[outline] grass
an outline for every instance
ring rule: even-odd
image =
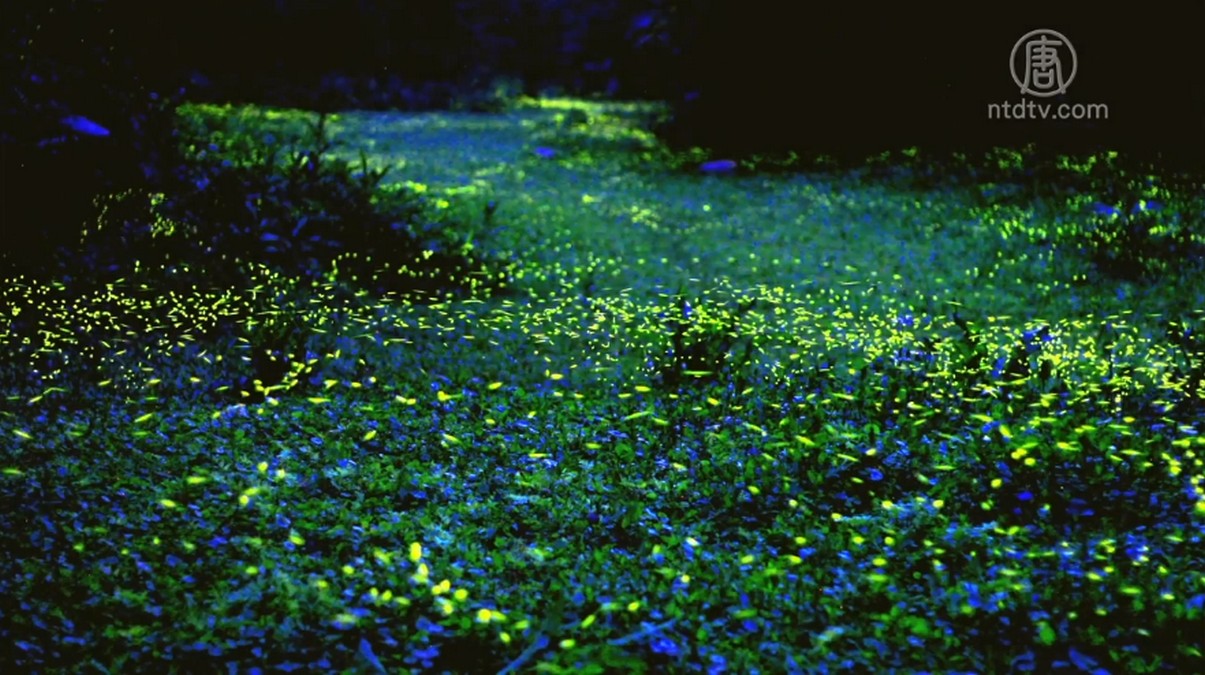
[[[1115,168],[1066,163],[1039,189],[1025,183],[1026,155],[1005,150],[987,180],[972,159],[950,165],[909,153],[856,168],[781,172],[750,159],[732,176],[690,170],[706,154],[672,155],[645,132],[660,112],[650,106],[531,100],[495,115],[344,113],[329,121],[334,154],[390,168],[383,188],[422,195],[431,222],[459,222],[473,250],[510,263],[501,285],[437,297],[356,293],[334,280],[300,282],[261,267],[250,284],[159,288],[160,273],[142,267],[87,293],[26,277],[5,282],[0,463],[0,649],[19,671],[605,672],[1047,671],[1190,672],[1203,670],[1205,471],[1202,462],[1205,282],[1188,234],[1176,258],[1130,255],[1139,273],[1112,274],[1106,226],[1143,199],[1138,222],[1190,231],[1203,194]],[[296,133],[300,112],[204,107],[186,111],[186,119],[222,118],[266,134]],[[257,379],[256,350],[286,336],[299,350],[274,385]]]

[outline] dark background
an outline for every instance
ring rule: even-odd
[[[1121,11],[1100,5],[1086,11],[1055,2],[1025,10],[1023,3],[984,3],[956,12],[899,7],[822,10],[794,18],[743,13],[735,3],[722,3],[713,20],[694,30],[696,60],[689,70],[703,96],[694,115],[700,138],[726,116],[735,121],[758,119],[754,129],[732,131],[732,145],[805,145],[817,135],[839,148],[864,145],[866,149],[916,143],[923,147],[978,148],[1035,141],[1053,150],[1121,149],[1144,154],[1164,153],[1178,162],[1205,166],[1205,42],[1199,34],[1205,20],[1202,2]],[[1064,98],[1039,99],[1043,102],[1107,103],[1108,121],[988,121],[988,103],[1023,100],[1008,71],[1009,53],[1020,36],[1039,27],[1061,31],[1076,48],[1080,67]]]
[[[1036,141],[1042,149],[1082,151],[1117,149],[1196,169],[1205,157],[1205,2],[1149,3],[1127,8],[1097,4],[1003,3],[922,10],[897,4],[794,7],[781,3],[700,0],[463,0],[418,3],[380,0],[183,0],[168,3],[14,0],[4,4],[4,109],[10,142],[40,115],[48,120],[66,109],[121,130],[130,111],[130,92],[167,98],[248,101],[322,108],[357,107],[415,109],[473,105],[473,94],[506,84],[506,92],[661,99],[672,104],[676,118],[661,133],[676,144],[711,146],[724,153],[796,150],[854,155],[917,144],[934,150],[979,148]],[[1103,121],[988,121],[988,103],[1022,101],[1008,71],[1008,54],[1019,37],[1034,28],[1058,29],[1072,41],[1079,55],[1079,71],[1064,102],[1109,104],[1110,118]]]

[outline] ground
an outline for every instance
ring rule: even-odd
[[[11,441],[2,454],[1,585],[17,667],[54,669],[89,659],[109,671],[142,669],[169,658],[206,668],[455,671],[623,669],[796,672],[848,669],[966,671],[1021,669],[1200,670],[1205,557],[1200,537],[1205,508],[1199,415],[1200,346],[1168,335],[1200,324],[1205,285],[1189,270],[1145,280],[1114,280],[1059,235],[1092,218],[1092,195],[1025,196],[1021,183],[920,180],[912,153],[858,170],[768,171],[748,163],[723,176],[697,170],[704,158],[668,154],[645,130],[657,107],[532,100],[496,115],[343,112],[330,122],[337,153],[391,168],[386,181],[424,195],[428,210],[466,228],[474,249],[508,263],[508,286],[434,303],[313,291],[310,303],[276,307],[296,314],[311,364],[297,388],[248,405],[231,400],[230,369],[254,349],[257,332],[209,343],[180,328],[191,314],[261,301],[281,280],[209,294],[160,295],[137,287],[137,276],[54,312],[64,335],[129,298],[179,309],[137,335],[115,331],[106,345],[97,381],[11,380],[0,429]],[[286,134],[298,114],[212,109]],[[53,286],[28,290],[52,308]],[[1193,196],[1159,197],[1173,210]]]

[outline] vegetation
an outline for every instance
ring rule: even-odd
[[[168,189],[103,198],[79,254],[101,262],[89,280],[13,276],[0,286],[0,438],[0,636],[14,670],[391,672],[820,671],[836,670],[1195,672],[1203,670],[1205,467],[1202,462],[1205,362],[1200,184],[1103,155],[1035,166],[1024,149],[941,159],[911,151],[854,166],[749,158],[727,176],[698,172],[706,152],[668,153],[647,132],[660,113],[640,106],[529,99],[496,114],[315,114],[246,108],[182,107],[177,117],[183,167]],[[141,253],[122,257],[121,237]]]

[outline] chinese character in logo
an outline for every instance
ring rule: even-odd
[[[1010,69],[1013,79],[1022,93],[1038,97],[1048,97],[1065,93],[1077,72],[1077,55],[1069,40],[1061,34],[1053,30],[1039,29],[1030,32],[1020,38],[1014,46],[1010,55]],[[1018,52],[1024,52],[1023,75],[1018,75]]]

